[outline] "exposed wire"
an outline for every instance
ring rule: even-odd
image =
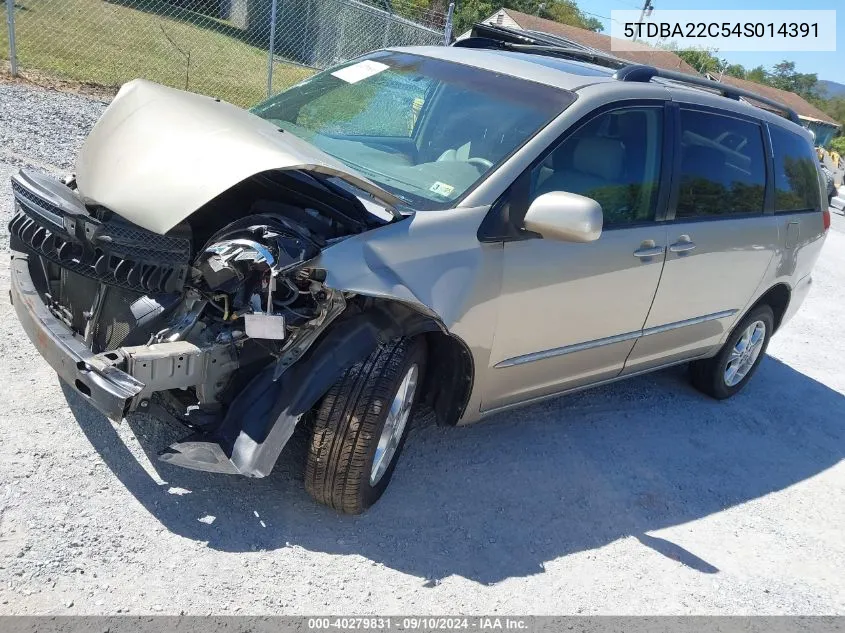
[[[627,2],[623,0],[614,0],[620,4],[623,4],[627,6],[637,10],[641,10],[642,7],[632,2]]]
[[[580,10],[581,13],[587,15],[594,17],[603,19],[609,21],[615,22],[618,24],[624,24],[618,20],[613,19],[607,16],[602,15],[589,12],[588,11]]]
[[[224,304],[223,311],[223,320],[225,321],[229,320],[229,312],[230,308],[229,301],[229,296],[223,292],[219,294],[211,296],[215,300],[222,299]]]

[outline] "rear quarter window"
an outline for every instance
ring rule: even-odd
[[[774,154],[775,178],[775,212],[789,212],[815,210],[821,210],[821,197],[819,173],[815,152],[808,141],[800,136],[785,130],[775,125],[770,125],[770,132]]]

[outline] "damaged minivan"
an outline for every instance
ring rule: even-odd
[[[139,80],[123,85],[79,152],[75,173],[60,181],[27,169],[12,177],[16,213],[11,222],[12,300],[23,329],[60,378],[112,421],[155,405],[185,423],[186,436],[159,455],[164,462],[193,469],[254,477],[267,477],[296,428],[307,435],[304,482],[313,498],[342,512],[360,513],[380,498],[391,478],[415,411],[425,406],[442,426],[469,423],[518,405],[688,361],[694,386],[718,399],[743,389],[763,357],[770,337],[802,303],[829,221],[809,136],[782,105],[784,116],[720,95],[728,86],[566,50],[472,37],[456,46],[380,50],[312,77],[248,111],[214,99]]]

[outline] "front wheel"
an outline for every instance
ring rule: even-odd
[[[420,394],[425,370],[426,350],[423,340],[418,338],[393,341],[378,348],[365,360],[351,367],[329,391],[318,406],[306,461],[305,486],[310,495],[318,501],[343,513],[359,514],[376,502],[386,489],[403,446],[411,417]]]
[[[690,363],[691,382],[695,388],[719,400],[728,398],[740,391],[748,382],[758,367],[765,353],[774,328],[774,316],[771,307],[765,304],[757,307],[747,314],[735,328],[724,345],[715,357]]]

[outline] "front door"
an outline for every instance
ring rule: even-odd
[[[666,236],[664,224],[658,221],[663,146],[664,105],[653,104],[616,108],[594,116],[561,142],[531,170],[531,198],[552,191],[566,191],[592,197],[602,205],[604,220],[603,234],[596,242],[583,244],[541,239],[505,242],[501,306],[491,356],[490,376],[482,409],[490,410],[552,394],[618,375],[642,328],[657,289],[663,265]]]

